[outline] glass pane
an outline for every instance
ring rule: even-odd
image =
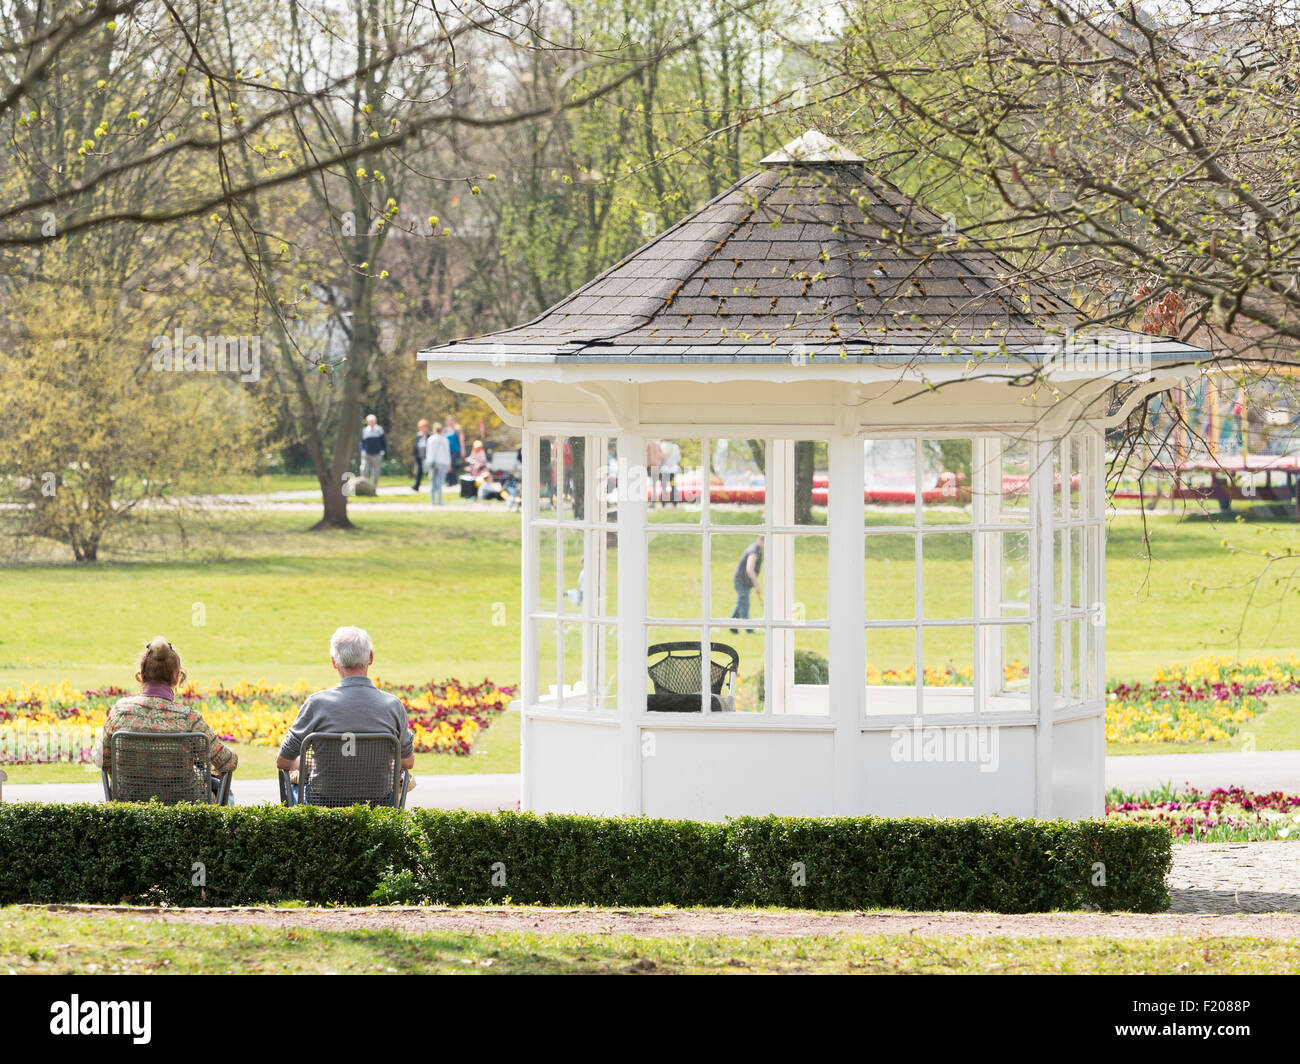
[[[1070,623],[1070,636],[1071,640],[1070,657],[1070,691],[1071,701],[1077,701],[1083,698],[1083,688],[1082,684],[1083,670],[1083,661],[1086,654],[1086,649],[1084,645],[1085,621],[1081,620],[1075,620]]]
[[[993,652],[988,656],[995,670],[990,686],[993,696],[983,708],[992,711],[1000,709],[1021,710],[1025,708],[1024,699],[1030,694],[1030,627],[1026,625],[988,626],[983,632]],[[1007,699],[1015,699],[1008,704]]]
[[[1064,510],[1064,502],[1067,493],[1065,488],[1066,474],[1063,468],[1063,453],[1065,445],[1063,440],[1057,440],[1052,449],[1053,518],[1058,522],[1063,518]]]
[[[560,670],[558,655],[559,623],[552,621],[535,621],[537,628],[538,679],[538,693],[540,701],[554,705],[558,699]]]
[[[1100,437],[1092,433],[1085,435],[1083,499],[1085,518],[1094,519],[1101,517],[1098,488],[1104,477],[1102,443]]]
[[[568,521],[575,519],[574,500],[574,469],[575,457],[572,438],[562,437],[550,441],[550,458],[551,474],[554,479],[555,493],[554,502],[556,515],[559,520]]]
[[[948,628],[926,628],[923,632],[922,650],[924,666],[923,691],[923,713],[973,712],[974,629],[970,627]]]
[[[1066,530],[1056,530],[1053,534],[1053,568],[1054,594],[1053,613],[1058,616],[1069,608],[1069,575],[1066,551],[1068,542]]]
[[[773,524],[825,527],[827,518],[828,472],[828,447],[824,441],[808,440],[771,440],[766,443],[764,453],[766,480],[773,492],[770,520]]]
[[[1085,636],[1087,653],[1085,660],[1085,676],[1084,680],[1085,696],[1088,700],[1094,700],[1100,697],[1097,664],[1102,630],[1100,626],[1094,622],[1095,618],[1089,618],[1085,625]]]
[[[538,487],[538,512],[547,518],[554,518],[558,497],[556,476],[557,470],[554,459],[558,444],[554,437],[540,436],[534,439],[533,451],[535,458],[535,476]]]
[[[648,535],[648,615],[655,618],[688,619],[702,618],[703,602],[701,587],[702,559],[702,537],[697,534],[656,533]]]
[[[560,611],[557,601],[557,561],[556,554],[557,532],[547,529],[541,529],[536,531],[537,585],[536,607],[539,611],[551,613]]]
[[[865,712],[869,715],[915,715],[917,711],[916,688],[916,628],[870,628],[866,630],[866,685]]]
[[[712,440],[711,444],[709,485],[710,499],[710,521],[714,524],[764,524],[766,512],[766,482],[767,452],[771,441],[757,440]]]
[[[794,598],[787,619],[798,622],[824,620],[828,618],[828,540],[826,536],[810,535],[786,537],[792,541],[794,572]]]
[[[864,497],[866,505],[865,520],[868,525],[912,525],[916,523],[918,508],[916,457],[916,441],[912,439],[865,439],[864,445],[865,480]]]
[[[1029,481],[1030,477],[1031,453],[1029,442],[1022,439],[1004,438],[1002,442],[1001,467],[1001,506],[1000,521],[1028,521],[1030,510]]]
[[[922,521],[928,524],[969,524],[972,519],[972,465],[973,441],[969,439],[924,439],[922,443]]]
[[[611,530],[604,533],[605,555],[602,573],[603,579],[601,586],[598,590],[593,582],[591,593],[603,592],[603,599],[598,599],[593,604],[594,611],[597,616],[616,618],[618,613],[618,537],[616,532]]]
[[[972,537],[971,533],[931,533],[922,536],[922,581],[923,617],[930,619],[959,619],[972,617],[973,606],[972,600],[973,560]]]
[[[562,570],[561,607],[562,613],[580,615],[584,614],[583,599],[586,584],[585,563],[585,532],[568,529],[561,532],[562,548]]]
[[[1084,565],[1083,540],[1081,528],[1071,528],[1070,533],[1070,553],[1071,593],[1070,602],[1072,607],[1077,608],[1089,605],[1085,600],[1083,583]]]
[[[830,716],[829,687],[829,635],[827,631],[813,629],[788,632],[793,644],[792,679],[793,686],[785,707],[785,713],[796,714]]]
[[[757,619],[765,616],[765,556],[766,546],[765,537],[761,535],[718,534],[710,537],[710,583],[711,613],[716,618],[742,619],[746,618]]]
[[[1056,621],[1053,625],[1053,688],[1057,704],[1066,701],[1068,693],[1067,688],[1066,660],[1065,656],[1068,637],[1068,622]]]
[[[701,713],[703,708],[705,667],[701,644],[701,629],[660,627],[649,629],[647,649],[647,673],[648,681],[647,710],[653,712],[680,712]]]
[[[583,521],[588,520],[586,493],[587,437],[581,436],[573,436],[562,439],[562,465],[561,470],[564,502],[561,511],[564,520]]]
[[[1029,611],[1030,581],[1030,549],[1028,532],[993,533],[998,546],[998,559],[1000,567],[1000,602],[993,615],[1008,616],[1027,616]]]
[[[605,468],[602,475],[597,482],[597,490],[604,503],[602,510],[606,522],[612,524],[617,521],[619,478],[618,471],[617,442],[614,438],[605,441]]]
[[[595,631],[597,660],[601,662],[601,672],[597,679],[593,708],[613,711],[618,709],[618,643],[617,628],[612,625],[597,625]]]
[[[1101,589],[1099,583],[1100,567],[1103,561],[1100,545],[1100,533],[1096,527],[1084,528],[1084,560],[1086,572],[1086,595],[1085,604],[1089,610],[1098,611],[1101,607]]]
[[[589,644],[594,637],[594,626],[586,626],[579,622],[561,624],[563,683],[564,698],[562,704],[567,708],[584,709],[588,708],[588,666],[590,649]]]
[[[668,515],[655,518],[675,523],[698,523],[701,515],[701,486],[699,472],[702,448],[700,439],[647,439],[646,474],[648,504],[653,509],[667,511]]]
[[[739,712],[769,712],[775,703],[774,696],[766,690],[765,675],[766,634],[761,630],[746,631],[742,630],[737,634],[714,630],[713,641],[736,651],[739,661],[734,697],[735,710]]]
[[[1070,520],[1078,520],[1082,515],[1081,503],[1082,495],[1083,439],[1080,435],[1070,437],[1070,451],[1071,455],[1070,464],[1071,473],[1069,497],[1070,501]]]
[[[874,534],[865,536],[865,583],[864,594],[867,620],[910,620],[916,617],[915,559],[916,535],[911,533],[893,534]]]

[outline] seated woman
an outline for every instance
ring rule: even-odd
[[[489,459],[481,440],[475,440],[472,445],[471,452],[467,461],[467,468],[470,475],[474,477],[476,481],[480,481],[489,470]]]
[[[100,738],[96,741],[93,756],[95,763],[102,768],[106,760],[111,764],[111,736],[118,731],[141,732],[199,732],[207,735],[209,742],[213,793],[218,792],[222,776],[238,767],[238,755],[223,745],[198,711],[175,701],[175,690],[186,678],[179,655],[165,638],[158,636],[149,642],[139,660],[135,680],[142,685],[142,694],[120,699],[109,712]]]

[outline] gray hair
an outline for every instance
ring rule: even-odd
[[[366,666],[373,651],[371,639],[363,629],[353,626],[345,626],[337,629],[332,636],[330,642],[330,656],[339,668],[352,669]]]

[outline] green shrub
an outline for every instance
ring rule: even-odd
[[[829,664],[828,659],[814,651],[803,649],[795,649],[793,657],[794,675],[794,683],[800,685],[818,685],[823,686],[829,684]],[[758,671],[758,696],[760,704],[764,700],[765,688],[764,669]]]
[[[201,806],[16,804],[0,806],[0,903],[164,903],[172,905],[235,905],[297,900],[315,904],[430,901],[450,904],[513,903],[613,906],[785,906],[814,909],[885,908],[1017,912],[1081,909],[1161,911],[1169,904],[1164,879],[1171,862],[1171,836],[1166,828],[1149,824],[974,818],[738,818],[724,823],[466,811]]]
[[[241,905],[293,899],[318,903],[365,904],[386,869],[417,865],[425,844],[410,817],[396,810],[287,808],[272,805],[241,807],[109,803],[64,805],[27,803],[0,805],[0,902],[166,903],[172,905]]]

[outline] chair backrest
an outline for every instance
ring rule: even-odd
[[[340,807],[359,803],[373,805],[395,805],[399,802],[402,772],[399,740],[390,733],[310,733],[303,742],[300,754],[300,804]]]
[[[675,642],[652,645],[648,651],[648,671],[655,693],[699,694],[701,679],[701,652],[699,642]],[[710,646],[710,689],[713,694],[720,695],[729,690],[738,670],[739,656],[735,649],[723,643],[713,642]],[[653,661],[660,654],[664,655]]]
[[[182,802],[211,802],[215,800],[211,788],[210,750],[208,737],[202,733],[129,732],[119,731],[111,735],[110,789],[114,801],[147,801],[155,797],[167,805]]]

